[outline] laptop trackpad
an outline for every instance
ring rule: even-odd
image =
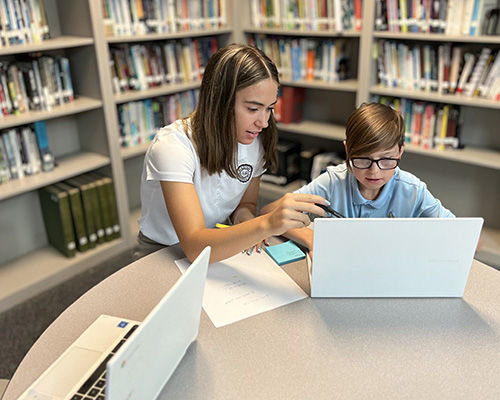
[[[103,352],[76,347],[68,351],[47,373],[43,379],[34,387],[35,391],[44,394],[49,394],[53,396],[63,397],[74,387],[83,376],[91,370],[92,365],[96,363]]]

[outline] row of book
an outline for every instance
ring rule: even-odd
[[[302,38],[283,38],[259,34],[249,36],[249,44],[256,46],[263,51],[274,61],[278,68],[280,75],[283,79],[290,79],[294,81],[301,80],[318,80],[328,83],[336,82],[350,78],[351,72],[349,66],[349,58],[351,42],[345,39],[329,40]]]
[[[123,147],[131,147],[150,142],[160,128],[169,124],[178,119],[188,116],[196,107],[198,96],[198,90],[192,90],[166,96],[162,96],[157,98],[125,103],[118,106],[118,115],[120,131],[120,145]]]
[[[253,27],[264,28],[296,29],[310,31],[331,31],[339,33],[346,31],[361,31],[362,25],[362,0],[274,0],[268,1],[254,0],[250,0],[251,10],[251,23]]]
[[[102,0],[106,36],[141,35],[151,33],[171,33],[197,30],[222,28],[227,26],[226,4],[225,0]]]
[[[479,53],[469,49],[465,46],[455,46],[447,43],[438,45],[424,44],[408,45],[402,42],[379,40],[375,45],[374,57],[377,59],[378,75],[379,84],[384,87],[435,92],[442,94],[453,94],[471,97],[479,97],[494,100],[500,100],[500,51],[495,51],[488,47],[483,47]]]
[[[463,147],[460,142],[460,128],[461,122],[459,106],[414,100],[404,98],[380,97],[375,96],[375,101],[388,105],[395,109],[403,115],[405,122],[405,142],[426,149],[430,149],[434,148],[439,150],[450,149],[455,149]]]
[[[14,179],[21,179],[29,175],[33,175],[42,171],[47,172],[52,170],[55,165],[54,158],[49,148],[45,123],[43,120],[32,124],[6,130],[0,132],[0,183],[4,183]]]
[[[450,35],[460,35],[471,36],[500,34],[498,22],[499,8],[497,0],[376,0],[375,21],[375,30],[394,32],[401,32],[440,33]]]
[[[303,146],[299,141],[280,139],[277,146],[278,160],[278,167],[276,172],[266,172],[261,178],[262,181],[282,186],[286,185],[299,179],[303,185],[318,177],[328,166],[337,165],[345,161],[345,157],[335,152],[327,152],[323,149],[318,147]]]
[[[114,187],[112,178],[94,172],[85,174],[39,189],[39,198],[49,244],[68,257],[73,257],[77,252],[85,252],[103,243],[109,242],[121,236]]]
[[[217,39],[213,36],[208,38],[172,40],[171,41],[132,45],[126,44],[110,46],[110,64],[113,82],[113,91],[117,93],[133,90],[143,90],[153,87],[170,84],[175,84],[201,81],[202,76],[209,59],[218,49]]]
[[[44,55],[20,61],[12,62],[0,62],[0,117],[13,114],[18,115],[31,110],[50,110],[55,106],[74,100],[74,95],[69,63],[67,57],[59,56],[55,57]]]
[[[0,47],[8,47],[14,45],[19,45],[39,42],[49,38],[49,29],[43,0],[2,0],[0,3]]]

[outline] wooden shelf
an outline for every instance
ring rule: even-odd
[[[354,38],[358,38],[361,36],[361,32],[357,31],[346,31],[340,32],[325,30],[319,31],[307,30],[293,29],[271,28],[264,28],[248,27],[248,26],[243,29],[245,33],[250,34],[262,34],[277,35],[286,36],[309,37],[317,37],[340,38],[345,37]]]
[[[74,101],[57,106],[50,110],[32,111],[28,111],[19,115],[7,115],[0,118],[0,130],[31,123],[36,121],[52,119],[84,112],[96,109],[102,107],[102,101],[97,99],[82,96],[78,96]]]
[[[345,80],[331,83],[323,81],[317,80],[295,80],[280,78],[281,85],[288,86],[303,87],[305,88],[326,90],[335,91],[356,92],[359,87],[358,81],[353,79]]]
[[[107,44],[120,43],[140,42],[153,41],[168,40],[186,38],[191,38],[209,36],[218,36],[232,33],[233,29],[231,28],[224,28],[220,29],[215,29],[193,30],[183,32],[167,33],[158,33],[142,35],[134,35],[120,36],[106,37]]]
[[[479,43],[482,44],[500,44],[500,36],[485,36],[487,35],[475,36],[449,35],[436,33],[409,33],[378,31],[373,32],[373,38],[388,39],[406,40],[425,41],[448,42]]]
[[[145,154],[150,144],[150,142],[146,142],[138,145],[124,148],[123,147],[120,149],[120,153],[123,160],[124,160],[138,156],[141,156]]]
[[[476,148],[452,149],[439,150],[435,149],[423,149],[410,144],[405,144],[405,151],[422,155],[432,157],[473,165],[496,170],[500,170],[500,152],[496,151]]]
[[[345,128],[344,126],[328,123],[319,122],[310,120],[304,120],[299,122],[286,124],[282,123],[277,123],[278,130],[300,134],[308,136],[311,136],[341,141],[345,140]]]
[[[79,153],[56,158],[58,164],[54,170],[49,172],[41,172],[35,175],[27,176],[21,179],[15,179],[0,185],[0,201],[55,183],[60,181],[110,164],[110,158],[96,153]]]
[[[34,52],[43,52],[53,50],[86,46],[94,44],[94,39],[88,37],[66,36],[61,36],[54,38],[48,39],[41,42],[29,44],[15,45],[0,48],[0,56],[15,54],[18,54]]]
[[[118,104],[152,98],[196,89],[200,87],[201,82],[190,82],[188,83],[177,84],[169,85],[164,85],[139,91],[130,91],[122,93],[116,94],[114,96],[115,103]]]
[[[95,248],[83,253],[78,253],[72,258],[66,258],[56,250],[49,246],[33,251],[22,257],[0,266],[0,313],[35,296],[100,263],[123,252],[127,248],[124,240],[118,239],[99,245]]]
[[[500,110],[500,101],[486,99],[475,97],[462,96],[451,94],[446,95],[433,92],[429,92],[394,88],[386,88],[378,86],[372,86],[369,93],[383,96],[400,97],[408,98],[439,103],[451,104],[475,107],[496,109]]]

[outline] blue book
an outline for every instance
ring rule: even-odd
[[[282,265],[297,261],[305,258],[305,254],[293,241],[289,240],[289,241],[276,245],[264,248],[265,250],[276,263],[281,266]]]
[[[42,169],[45,173],[53,170],[55,166],[55,162],[54,157],[50,149],[49,144],[46,126],[44,121],[36,121],[33,125],[36,136],[41,159],[42,163]]]
[[[301,51],[300,46],[298,40],[293,39],[295,40],[292,40],[291,49],[291,56],[292,80],[295,81],[300,79],[301,77]]]

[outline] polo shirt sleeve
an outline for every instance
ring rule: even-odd
[[[146,168],[147,180],[170,181],[176,182],[193,183],[193,179],[196,166],[196,155],[193,144],[185,134],[180,132],[160,132],[148,151],[147,155]]]
[[[433,196],[427,188],[426,184],[422,182],[420,189],[420,194],[421,200],[418,211],[419,217],[431,217],[448,218],[452,218],[456,216],[449,210],[444,207],[440,201]]]

